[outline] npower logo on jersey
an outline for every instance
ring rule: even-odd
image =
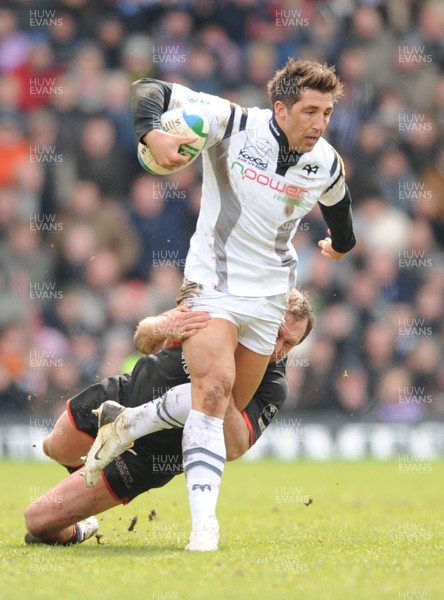
[[[251,167],[245,167],[237,161],[233,161],[230,167],[232,171],[237,165],[240,169],[242,179],[248,179],[277,192],[275,199],[281,200],[280,195],[285,196],[288,203],[300,205],[302,200],[301,196],[309,190],[302,188],[280,181],[275,180],[263,173],[259,173]]]

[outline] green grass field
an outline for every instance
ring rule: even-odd
[[[398,463],[287,463],[267,461],[255,463],[238,462],[228,465],[225,471],[218,512],[221,529],[221,545],[218,553],[187,553],[183,551],[189,531],[189,518],[184,479],[180,476],[168,486],[144,495],[126,507],[120,507],[100,516],[101,545],[93,538],[84,544],[71,547],[25,547],[22,513],[30,498],[54,485],[63,474],[61,467],[48,463],[0,463],[1,496],[0,549],[0,598],[6,600],[69,599],[220,600],[254,599],[303,600],[390,600],[409,599],[440,600],[444,598],[444,517],[443,513],[444,463],[431,462],[426,472],[399,472]],[[134,516],[139,518],[133,532],[127,530]],[[157,518],[149,520],[151,510],[156,511]]]

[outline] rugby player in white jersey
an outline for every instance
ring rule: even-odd
[[[208,311],[212,318],[207,326],[185,341],[183,347],[192,382],[192,409],[184,427],[183,440],[183,458],[192,522],[189,550],[209,551],[218,549],[219,529],[215,511],[226,455],[223,432],[223,420],[232,393],[238,409],[242,410],[256,390],[268,364],[284,314],[288,290],[295,286],[297,258],[292,241],[300,221],[318,202],[331,236],[318,242],[322,255],[335,260],[341,259],[355,244],[351,212],[351,200],[345,181],[342,160],[332,146],[322,137],[343,87],[332,68],[316,62],[290,59],[267,85],[273,109],[241,108],[226,100],[203,93],[197,93],[181,85],[146,78],[134,83],[132,90],[132,106],[137,138],[147,145],[157,163],[171,169],[187,161],[179,152],[180,144],[191,142],[192,138],[171,135],[160,128],[160,115],[168,109],[198,105],[209,121],[210,131],[203,155],[203,179],[201,209],[186,261],[184,283],[177,301],[197,310]],[[85,474],[87,486],[95,485],[101,467],[111,460],[118,446],[125,447],[124,433],[117,437],[108,414],[101,422],[111,425],[100,434],[87,457]],[[126,424],[137,433],[138,421]]]
[[[125,504],[147,490],[163,486],[182,472],[181,442],[183,425],[191,409],[191,396],[189,378],[180,343],[207,325],[209,315],[180,306],[160,315],[142,320],[137,327],[134,344],[145,356],[138,361],[131,374],[110,377],[87,388],[69,400],[65,411],[58,419],[53,430],[44,441],[43,448],[46,454],[67,468],[72,474],[27,507],[25,517],[27,531],[25,542],[29,544],[37,543],[67,545],[80,543],[93,536],[97,532],[98,522],[94,515],[121,504]],[[281,409],[286,399],[288,387],[285,374],[285,355],[309,334],[314,324],[314,316],[309,303],[299,291],[291,290],[284,323],[281,327],[273,355],[258,389],[246,408],[240,413],[231,402],[223,425],[227,447],[227,460],[233,460],[246,452],[258,439]],[[127,452],[113,461],[105,468],[97,486],[92,489],[84,487],[80,457],[90,449],[98,429],[97,418],[91,413],[108,398],[119,399],[118,407],[134,407],[148,403],[157,408],[163,424],[162,431],[141,437],[134,445],[135,454]],[[158,399],[159,390],[168,390]]]

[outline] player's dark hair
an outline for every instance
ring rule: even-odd
[[[336,74],[334,66],[329,66],[325,63],[289,58],[287,62],[283,68],[277,71],[273,78],[268,82],[267,89],[272,105],[279,100],[288,108],[301,99],[304,89],[311,89],[316,90],[322,93],[332,93],[334,103],[343,94],[343,85]]]
[[[296,319],[301,320],[307,318],[307,325],[306,330],[299,342],[300,343],[309,335],[315,325],[315,321],[316,321],[312,307],[308,301],[298,289],[293,288],[288,292],[287,303],[287,311],[293,315]]]

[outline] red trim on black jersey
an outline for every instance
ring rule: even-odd
[[[242,417],[243,417],[249,431],[249,446],[250,448],[254,445],[257,440],[255,432],[252,424],[248,415],[246,411],[242,411]]]
[[[70,421],[75,430],[87,436],[93,440],[95,439],[95,437],[88,433],[78,428],[73,417],[72,412],[71,414],[70,403],[71,399],[68,399],[66,403],[66,410]]]
[[[78,528],[77,524],[75,524],[71,527],[73,527],[73,532],[71,540],[68,542],[68,546],[71,543],[78,543]]]
[[[123,499],[118,497],[112,489],[110,484],[108,481],[106,476],[104,472],[102,470],[101,476],[104,483],[109,492],[113,498],[117,501],[122,503],[123,504],[128,504],[129,501],[127,497]]]

